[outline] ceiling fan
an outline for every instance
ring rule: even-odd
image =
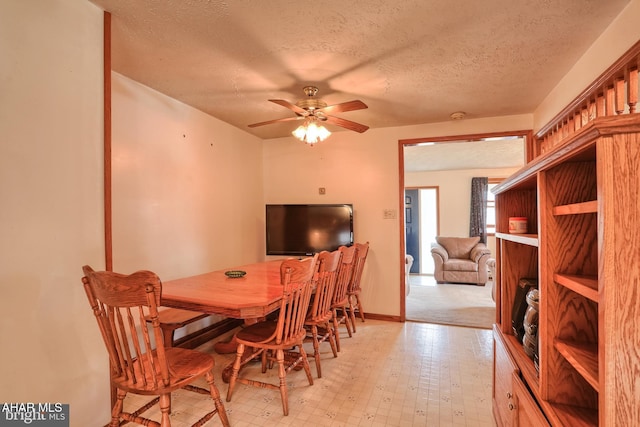
[[[306,86],[302,89],[308,98],[300,100],[294,104],[288,101],[279,99],[269,99],[269,101],[275,103],[291,110],[296,113],[296,117],[291,117],[271,120],[247,125],[250,127],[256,127],[275,123],[307,119],[320,122],[324,122],[335,125],[354,131],[361,133],[365,132],[370,127],[355,122],[330,115],[327,113],[337,113],[365,109],[369,107],[361,101],[357,100],[331,105],[329,105],[321,99],[315,97],[319,89],[314,86]]]

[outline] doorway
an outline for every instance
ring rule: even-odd
[[[469,208],[465,206],[468,199],[470,180],[465,174],[474,173],[470,176],[508,176],[532,158],[533,131],[525,130],[414,139],[399,140],[399,202],[400,250],[401,271],[400,280],[400,321],[406,321],[406,300],[411,291],[409,280],[411,272],[414,278],[433,280],[432,276],[426,275],[434,268],[424,264],[431,260],[430,243],[435,240],[435,235],[442,233],[453,236],[463,236],[469,231]],[[437,202],[436,216],[442,209],[443,216],[437,215],[437,230],[433,237],[422,237],[423,231],[415,221],[421,214],[415,210],[420,210],[420,191],[409,200],[405,191],[418,189],[427,186],[437,186],[441,190]],[[414,256],[412,252],[418,255],[413,267],[407,272],[407,254]],[[502,175],[493,171],[511,169]],[[411,230],[405,228],[409,219]],[[427,249],[421,242],[428,242]],[[476,175],[477,171],[486,175]],[[461,184],[462,179],[469,179]]]
[[[409,272],[412,274],[433,274],[434,268],[433,260],[430,254],[431,243],[435,242],[435,238],[439,232],[439,206],[438,187],[420,187],[418,188],[409,188],[405,189],[405,220],[406,254],[413,256],[413,263]]]

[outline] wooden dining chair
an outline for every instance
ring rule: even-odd
[[[352,332],[351,319],[348,312],[349,301],[348,290],[349,284],[353,273],[356,249],[354,245],[348,247],[342,246],[338,249],[342,255],[339,265],[336,284],[332,301],[332,310],[333,314],[332,318],[334,334],[336,339],[337,350],[340,351],[340,342],[339,325],[344,323],[349,337],[352,337]]]
[[[356,332],[355,312],[357,308],[360,317],[363,323],[365,320],[364,312],[360,298],[361,288],[361,279],[369,249],[369,242],[363,243],[355,243],[356,250],[355,261],[352,277],[348,287],[349,309],[353,331]]]
[[[301,261],[293,259],[283,261],[281,268],[281,279],[283,287],[283,295],[277,319],[269,319],[247,326],[238,332],[235,336],[238,345],[236,358],[234,362],[227,393],[227,401],[230,402],[237,382],[252,386],[280,391],[284,416],[289,414],[286,378],[287,374],[301,364],[306,374],[309,384],[314,385],[307,356],[303,346],[303,342],[306,334],[304,324],[311,297],[313,276],[316,271],[316,266],[318,255],[314,256]],[[255,358],[261,358],[262,364],[262,374],[266,372],[268,363],[277,362],[279,381],[278,385],[239,376],[240,368]],[[252,350],[248,357],[244,357],[246,347]],[[289,350],[295,347],[299,348],[299,353],[294,353]]]
[[[337,279],[338,268],[342,253],[336,250],[332,252],[324,251],[319,254],[318,261],[318,273],[315,282],[315,291],[313,295],[313,299],[305,321],[305,328],[307,331],[307,338],[311,338],[313,343],[315,364],[318,378],[322,377],[319,345],[323,342],[328,341],[331,347],[334,357],[337,357],[337,349],[333,329],[330,324],[332,319],[333,314],[331,305]]]
[[[213,376],[214,360],[210,355],[198,351],[173,347],[165,348],[158,318],[162,284],[157,275],[149,271],[140,271],[127,276],[112,272],[95,272],[90,266],[84,266],[82,282],[95,316],[109,356],[111,385],[116,389],[117,398],[112,410],[111,427],[120,426],[120,420],[151,426],[170,427],[171,393],[176,390],[183,389],[212,396],[213,408],[192,426],[200,426],[217,414],[224,426],[229,426],[227,415]],[[135,412],[124,412],[124,398],[129,393],[156,397]],[[160,423],[140,415],[158,403],[161,413]],[[208,390],[191,384],[203,376],[209,386]],[[151,319],[151,334],[147,324],[146,315]]]

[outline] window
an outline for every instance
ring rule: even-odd
[[[496,229],[495,201],[495,196],[492,191],[493,188],[497,186],[502,179],[489,178],[489,181],[487,189],[487,201],[486,224],[486,229],[487,235],[495,235]]]

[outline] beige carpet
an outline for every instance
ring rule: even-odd
[[[492,282],[488,282],[485,286],[458,284],[438,284],[426,285],[420,284],[420,280],[411,279],[410,292],[406,299],[406,319],[409,320],[430,323],[490,329],[495,321],[495,304],[491,297]]]

